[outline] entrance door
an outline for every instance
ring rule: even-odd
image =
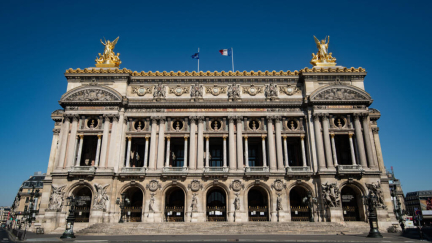
[[[344,221],[360,221],[359,207],[357,193],[350,186],[346,186],[342,188],[341,193],[342,201],[342,205]]]
[[[290,192],[290,199],[291,217],[291,221],[309,221],[310,219],[311,213],[309,208],[306,202],[305,198],[307,198],[307,190],[304,188],[300,186],[295,186],[297,187],[292,188]]]
[[[83,187],[76,192],[75,195],[77,201],[75,209],[75,215],[74,213],[75,218],[75,222],[89,222],[90,211],[91,205],[92,193],[90,189],[86,187]]]
[[[268,209],[268,203],[267,194],[263,189],[259,187],[256,187],[249,190],[248,195],[248,215],[249,221],[267,221],[269,220]]]
[[[126,192],[126,197],[130,202],[131,203],[124,208],[125,211],[124,220],[128,222],[141,222],[142,210],[143,198],[143,194],[142,192],[139,188],[135,187],[131,187],[133,188],[129,188]]]
[[[179,188],[173,188],[167,192],[165,202],[165,220],[168,222],[184,222],[184,206],[185,196],[183,190]]]
[[[210,190],[207,195],[207,221],[226,221],[226,198],[225,193],[222,189],[216,188],[211,190]]]

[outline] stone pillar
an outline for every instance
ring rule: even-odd
[[[363,168],[367,168],[367,164],[365,151],[363,138],[361,125],[360,122],[360,114],[356,113],[354,113],[354,117],[355,133],[356,138],[357,142],[358,149],[360,160],[360,164],[361,164]]]
[[[234,117],[228,117],[229,121],[229,163],[230,163],[229,167],[231,171],[235,170],[236,168],[236,146],[234,146],[235,142],[234,125]]]
[[[304,135],[301,135],[301,143],[302,153],[302,157],[303,167],[306,167],[307,166],[306,159],[305,143],[304,142]]]
[[[333,156],[334,166],[338,166],[337,157],[335,143],[334,136],[336,135],[333,133],[330,134],[331,138],[332,150]]]
[[[242,134],[243,127],[242,124],[242,118],[244,117],[238,116],[236,117],[237,121],[237,170],[242,171],[244,170],[243,156],[242,154],[243,148],[243,144],[242,139],[243,141]]]
[[[202,170],[203,169],[204,151],[204,144],[203,131],[204,127],[203,120],[204,122],[204,117],[198,117],[198,134],[197,159],[197,168],[198,170]]]
[[[166,139],[167,139],[166,146],[166,158],[165,167],[169,167],[170,155],[170,136],[167,136]]]
[[[109,116],[105,115],[104,116],[103,133],[102,140],[102,144],[100,158],[99,166],[102,166],[106,164],[106,157],[108,145],[108,138],[109,134],[110,120]]]
[[[127,136],[127,150],[126,154],[127,152],[126,159],[126,167],[130,168],[128,167],[130,167],[130,163],[131,149],[131,139],[133,139],[129,136],[128,138]]]
[[[262,147],[263,163],[263,167],[267,167],[267,162],[266,147],[266,140],[265,142],[266,136],[264,135],[262,135]]]
[[[209,159],[210,155],[209,146],[209,136],[207,135],[205,136],[206,142],[206,149],[205,153],[206,151],[205,158],[205,167],[208,168],[209,166]]]
[[[282,128],[281,119],[278,115],[276,118],[275,116],[275,128],[276,146],[277,162],[279,172],[284,170],[283,152],[282,145],[282,137],[281,132]]]
[[[146,140],[145,143],[144,161],[143,166],[144,168],[148,166],[147,164],[148,162],[148,150],[149,140],[149,136],[146,136],[145,139]]]
[[[76,138],[77,133],[79,116],[77,115],[73,115],[72,118],[72,124],[70,136],[70,142],[68,143],[67,156],[67,167],[70,167],[74,165],[74,163],[76,152],[76,146],[77,146],[76,142],[77,142],[75,138]]]
[[[287,136],[285,135],[283,135],[283,141],[284,149],[285,163],[285,167],[289,167],[288,149],[287,146]]]
[[[114,141],[116,141],[116,155],[115,160],[111,161],[114,162],[110,165],[114,170],[114,172],[116,172],[121,168],[124,166],[125,156],[126,145],[125,140],[126,133],[127,127],[126,123],[127,119],[124,115],[124,108],[121,108],[120,112],[119,113],[119,119],[116,136]]]
[[[80,166],[80,164],[82,152],[83,143],[84,135],[79,135],[80,140],[79,143],[79,147],[78,151],[77,158],[75,165],[76,166]]]
[[[49,162],[47,170],[47,175],[51,174],[52,170],[53,171],[55,164],[54,166],[55,161],[55,157],[57,153],[58,149],[59,133],[59,129],[54,129],[53,132],[53,136],[51,148],[50,153]]]
[[[384,173],[386,172],[384,165],[382,153],[379,136],[379,129],[377,126],[376,128],[372,128],[373,135],[376,148],[378,164],[380,171]]]
[[[370,134],[370,128],[368,118],[368,116],[364,115],[362,118],[363,124],[363,128],[364,138],[366,146],[367,155],[367,159],[369,163],[369,167],[372,168],[376,168],[376,166],[374,162],[373,150],[371,142],[372,142],[372,140]]]
[[[191,170],[195,170],[196,168],[196,157],[197,159],[196,150],[196,117],[191,116],[190,118],[189,116],[190,122],[190,144],[189,163],[189,169]]]
[[[271,116],[267,117],[267,130],[268,134],[267,134],[268,154],[270,167],[270,171],[273,171],[277,170],[276,162],[275,147],[275,141],[273,131],[273,117],[269,117]]]
[[[152,121],[151,125],[150,150],[149,163],[148,168],[152,170],[155,170],[156,166],[156,159],[157,145],[156,140],[157,134],[156,136],[157,130],[157,119],[156,117],[152,117],[151,120]]]
[[[248,149],[248,137],[247,135],[243,135],[244,139],[244,147],[245,147],[244,153],[245,159],[244,157],[245,161],[245,167],[249,167]]]
[[[352,161],[352,165],[356,165],[356,161],[353,142],[352,136],[354,135],[350,133],[349,135],[350,147]]]
[[[58,167],[59,167],[63,168],[64,166],[66,152],[66,148],[69,136],[70,118],[70,116],[66,115],[64,115],[64,127],[62,127],[62,132],[64,131],[62,138],[60,142],[60,151],[58,163]]]
[[[227,155],[226,140],[227,136],[225,135],[223,135],[223,167],[226,168],[227,166]]]
[[[116,159],[115,156],[116,152],[115,151],[120,149],[118,145],[119,142],[122,143],[125,141],[116,141],[117,134],[119,133],[119,116],[114,114],[113,119],[111,133],[110,141],[109,154],[108,160],[107,167],[111,167]]]
[[[327,168],[330,169],[334,169],[333,161],[332,156],[331,146],[330,142],[329,127],[329,118],[328,114],[323,114],[323,119],[322,117],[323,123],[323,132],[324,140],[325,152],[327,164]]]
[[[157,163],[157,169],[160,170],[164,167],[164,161],[165,143],[165,134],[164,136],[165,128],[165,118],[161,118],[159,121],[159,139],[158,144]]]
[[[188,156],[188,135],[185,135],[184,138],[184,162],[183,167],[186,168],[187,168]]]
[[[101,139],[102,135],[99,134],[97,135],[98,139],[97,146],[96,155],[95,162],[95,166],[99,167],[100,150],[101,144]]]
[[[316,140],[317,152],[318,156],[319,170],[325,170],[326,168],[325,158],[323,146],[323,140],[321,131],[321,127],[320,120],[319,118],[321,114],[314,114],[314,123]]]

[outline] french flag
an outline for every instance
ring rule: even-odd
[[[227,56],[231,56],[232,54],[232,49],[223,49],[218,51],[222,54],[220,55]]]

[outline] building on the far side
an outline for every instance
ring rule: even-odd
[[[10,208],[10,207],[3,206],[1,207],[0,208],[0,223],[2,224],[7,222],[7,219],[11,209]]]
[[[38,188],[40,191],[39,197],[34,197],[36,208],[33,209],[38,210],[40,205],[40,198],[43,186],[43,181],[46,175],[45,173],[39,172],[35,172],[34,175],[29,177],[29,179],[25,180],[20,187],[12,206],[12,212],[17,215],[18,220],[22,219],[24,213],[28,210],[30,205],[31,197],[30,192],[31,194],[34,185],[35,188],[35,192]]]
[[[422,220],[425,222],[429,222],[429,224],[432,220],[432,190],[424,190],[426,191],[421,191],[409,192],[406,194],[405,201],[405,205],[407,212],[407,214],[411,216],[415,216],[415,212],[416,210],[420,210],[422,215]]]
[[[388,171],[386,173],[389,181],[389,185],[391,197],[395,210],[398,210],[398,201],[400,204],[400,208],[401,206],[402,211],[406,210],[405,203],[405,197],[402,189],[400,180],[395,177],[393,167],[391,167],[391,171],[386,170]]]

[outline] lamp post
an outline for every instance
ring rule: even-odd
[[[36,186],[32,185],[32,191],[28,194],[30,194],[30,198],[29,202],[30,202],[29,206],[25,212],[24,213],[25,217],[26,215],[25,225],[25,229],[22,240],[24,240],[26,236],[26,232],[27,226],[29,223],[31,228],[31,224],[35,219],[35,215],[38,210],[34,209],[35,205],[34,200],[34,196],[39,197],[39,189],[36,189],[35,191],[35,187]]]
[[[312,193],[309,191],[308,190],[307,195],[303,200],[303,203],[307,203],[307,204],[309,208],[310,218],[310,222],[314,222],[313,211],[313,205],[316,201],[317,203],[317,198],[312,197]]]
[[[121,194],[121,199],[119,198],[117,198],[116,202],[117,206],[118,204],[121,210],[121,214],[120,218],[119,223],[124,223],[123,217],[125,213],[124,214],[124,210],[125,206],[130,204],[130,201],[127,197],[126,199],[126,194],[124,193]]]
[[[365,205],[367,205],[369,213],[368,217],[370,226],[370,231],[367,237],[374,238],[383,238],[383,237],[380,233],[378,227],[378,219],[376,209],[378,199],[376,195],[370,189],[368,196],[364,196],[363,198],[365,202]]]
[[[72,196],[71,196],[66,199],[69,201],[70,210],[69,208],[69,214],[66,220],[66,228],[63,234],[60,238],[76,238],[73,231],[74,224],[75,218],[75,207],[76,199]]]

